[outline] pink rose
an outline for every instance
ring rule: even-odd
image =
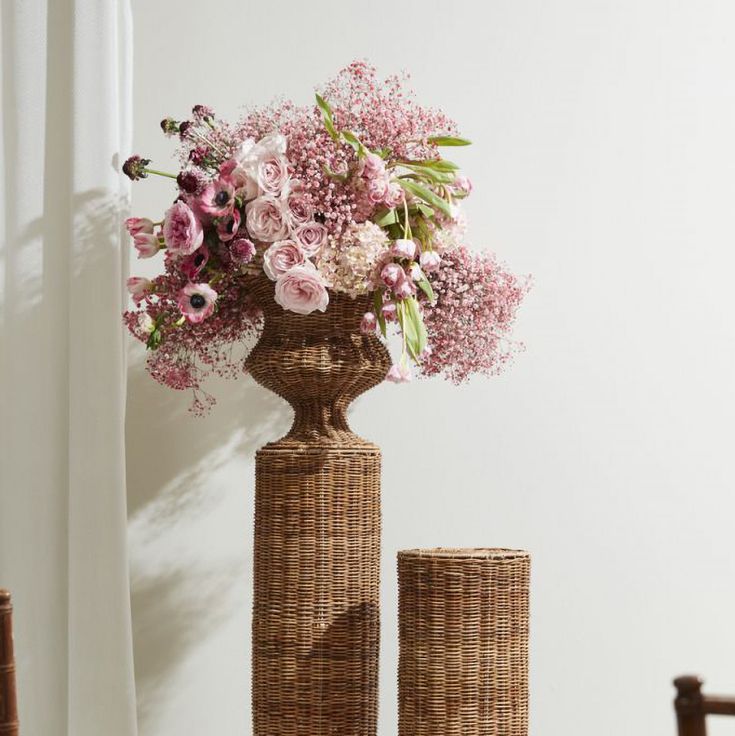
[[[425,251],[421,253],[420,260],[420,265],[425,272],[434,272],[439,268],[441,261],[439,254],[434,251]]]
[[[256,248],[254,244],[251,240],[244,238],[238,238],[230,244],[230,253],[233,260],[239,264],[247,264],[252,260],[256,252]]]
[[[154,224],[149,218],[140,218],[132,217],[125,220],[125,225],[130,235],[134,236],[141,233],[150,234],[154,233]]]
[[[201,322],[213,313],[218,295],[208,284],[202,284],[190,283],[179,292],[177,303],[181,312],[188,321],[192,323],[197,323]]]
[[[169,251],[178,255],[187,255],[199,248],[203,241],[203,230],[201,224],[189,206],[183,202],[177,201],[166,213],[163,226],[164,240]]]
[[[253,200],[246,205],[246,225],[250,234],[254,239],[266,242],[272,242],[284,239],[288,233],[288,228],[284,218],[281,201],[269,195],[264,195]]]
[[[138,253],[138,258],[143,259],[153,257],[160,249],[160,244],[158,236],[154,234],[144,233],[139,233],[133,237],[133,243]]]
[[[296,186],[286,195],[286,215],[289,225],[293,229],[312,220],[313,216],[313,208],[310,202],[301,190],[300,183],[296,182]]]
[[[394,256],[410,260],[414,258],[416,253],[416,245],[414,241],[410,239],[397,239],[394,243],[391,250]]]
[[[309,257],[313,257],[320,249],[327,239],[328,232],[326,227],[322,223],[308,222],[297,227],[292,234],[293,239],[297,242]]]
[[[321,276],[315,267],[309,261],[302,265],[296,266],[280,276],[276,282],[275,291],[275,301],[285,309],[301,314],[309,314],[315,310],[325,311],[329,302],[329,296]]]
[[[262,193],[269,194],[273,196],[279,196],[289,180],[288,160],[282,154],[261,159],[258,164],[257,173],[257,182]]]
[[[283,240],[273,243],[265,252],[263,258],[263,268],[266,274],[271,280],[275,281],[284,273],[296,266],[304,264],[306,260],[306,256],[304,252],[297,243],[292,240]]]
[[[195,280],[199,274],[206,265],[209,259],[209,251],[206,245],[203,244],[200,248],[182,260],[180,267],[183,274],[191,281]]]
[[[405,280],[405,271],[398,263],[388,263],[381,269],[380,277],[383,283],[389,288],[393,288]]]
[[[376,330],[377,324],[377,320],[376,315],[372,312],[366,312],[363,317],[361,321],[360,328],[361,332],[365,334],[373,334]]]
[[[143,277],[131,277],[127,279],[127,289],[133,300],[136,305],[140,304],[144,299],[151,292],[153,285],[152,281]]]
[[[386,380],[396,383],[405,383],[410,382],[412,377],[410,369],[403,361],[401,363],[392,365],[386,376]]]

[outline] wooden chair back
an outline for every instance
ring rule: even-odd
[[[19,730],[17,704],[15,668],[12,629],[12,606],[10,592],[0,589],[0,736],[18,736]]]
[[[703,681],[698,676],[686,675],[675,679],[674,683],[677,693],[674,703],[677,718],[678,730],[678,736],[706,736],[706,715],[730,715],[735,716],[735,698],[731,697],[713,696],[702,694]]]

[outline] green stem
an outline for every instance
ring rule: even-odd
[[[147,174],[151,174],[165,177],[175,179],[177,178],[177,175],[150,168],[145,168],[144,170]]]

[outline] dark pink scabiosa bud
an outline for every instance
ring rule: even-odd
[[[189,283],[179,292],[177,303],[180,310],[186,320],[192,323],[200,323],[213,313],[218,295],[216,291],[207,284],[203,283]]]
[[[192,114],[194,118],[198,122],[205,122],[213,120],[215,116],[213,109],[208,106],[199,104],[194,106],[192,110]]]
[[[199,275],[208,262],[210,253],[206,245],[203,245],[195,251],[184,258],[181,262],[181,271],[190,281],[194,281]]]
[[[143,158],[138,155],[133,155],[127,159],[123,165],[122,170],[124,174],[134,181],[147,177],[146,167],[150,164],[150,160]]]
[[[208,147],[204,146],[197,146],[190,151],[189,155],[189,159],[194,165],[200,166],[205,163],[206,159],[210,156],[210,151]]]
[[[230,254],[234,262],[241,265],[249,263],[253,258],[255,256],[256,250],[255,244],[250,240],[246,238],[237,238],[230,244]]]
[[[162,120],[160,124],[162,130],[166,136],[171,136],[179,132],[179,124],[175,119],[168,117]]]
[[[181,171],[177,176],[177,182],[180,190],[187,194],[198,194],[203,190],[206,185],[206,180],[202,175],[194,171]]]
[[[187,131],[193,124],[191,121],[184,121],[179,124],[178,131],[179,134],[182,139],[185,138]]]

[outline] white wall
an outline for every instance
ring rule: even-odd
[[[706,674],[713,689],[735,692],[733,507],[735,395],[733,202],[735,197],[735,6],[727,0],[556,0],[269,2],[222,0],[208,4],[136,0],[136,149],[164,167],[170,146],[157,129],[163,115],[183,116],[193,103],[210,103],[224,117],[279,92],[309,102],[313,86],[357,56],[368,56],[384,73],[410,68],[421,100],[447,109],[477,144],[456,154],[476,186],[468,205],[473,243],[495,249],[518,272],[533,272],[536,285],[522,310],[516,333],[528,346],[505,376],[457,388],[437,381],[381,386],[360,401],[351,416],[355,430],[381,444],[384,454],[384,542],[381,736],[396,732],[396,549],[432,545],[502,545],[528,548],[533,553],[532,732],[544,736],[672,735],[670,678],[684,669]],[[131,347],[128,429],[129,477],[137,669],[143,736],[203,733],[249,734],[249,613],[254,449],[290,423],[285,406],[248,381],[216,387],[221,402],[207,420],[187,418],[187,397],[160,388],[143,373],[140,351]],[[149,179],[133,188],[137,215],[158,215],[173,195],[166,181]]]

